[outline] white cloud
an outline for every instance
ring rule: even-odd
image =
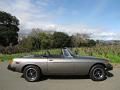
[[[106,31],[105,29],[97,28],[91,28],[85,25],[58,25],[53,24],[49,25],[45,25],[41,26],[45,28],[42,29],[46,29],[47,31],[47,29],[59,31],[65,32],[69,34],[80,33],[88,34],[91,35],[91,38],[97,40],[120,40],[120,32],[117,33],[115,32]]]
[[[85,25],[63,25],[53,24],[47,23],[49,24],[38,24],[33,27],[39,27],[44,30],[58,31],[68,33],[70,35],[77,33],[80,33],[87,34],[91,35],[91,38],[97,40],[120,40],[120,32],[116,33],[116,32],[105,31],[107,30],[100,28],[91,28]]]
[[[49,11],[47,10],[48,6],[52,3],[52,5],[56,5],[56,1],[58,0],[34,0],[37,1],[33,3],[32,0],[0,0],[0,10],[2,10],[11,13],[11,14],[16,16],[20,21],[20,26],[21,30],[20,31],[24,33],[29,32],[33,28],[41,28],[47,30],[51,30],[62,31],[70,34],[77,33],[84,33],[91,34],[92,38],[97,39],[107,40],[111,40],[115,39],[120,40],[120,32],[116,33],[116,32],[105,31],[104,29],[98,28],[93,28],[89,27],[86,25],[59,25],[52,22],[52,20],[60,16],[65,13],[65,8],[59,5],[58,7],[53,10]]]
[[[29,28],[33,28],[31,27],[37,24],[43,23],[47,23],[52,19],[57,16],[57,13],[62,13],[60,7],[56,8],[53,12],[49,12],[47,11],[47,7],[50,3],[56,1],[54,0],[36,0],[36,3],[34,0],[34,2],[31,0],[0,0],[0,10],[1,10],[11,13],[11,14],[16,16],[20,21],[20,25],[21,23],[20,27],[24,27],[22,26],[28,27],[28,25],[30,25]],[[56,13],[56,14],[54,13],[55,11]]]

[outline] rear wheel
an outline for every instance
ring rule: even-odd
[[[89,76],[90,74],[90,78],[94,81],[102,81],[106,79],[106,75],[104,66],[100,65],[95,65],[91,70]]]
[[[34,82],[40,80],[41,74],[39,67],[31,65],[30,65],[26,67],[25,68],[23,72],[23,75],[26,80],[30,82]]]

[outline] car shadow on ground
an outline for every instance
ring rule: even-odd
[[[77,79],[90,79],[89,75],[84,76],[76,75],[51,75],[47,76],[42,76],[42,77],[40,81],[44,81],[49,79],[60,80],[64,80],[62,79],[66,80],[64,79],[68,80],[70,80],[74,79],[72,80]],[[107,78],[108,77],[113,77],[114,75],[110,72],[106,72],[107,75],[106,80]],[[22,74],[21,77],[22,78],[24,78]],[[39,81],[38,80],[38,82],[39,82]]]
[[[74,79],[89,79],[89,76],[88,75],[86,76],[73,75],[51,75],[47,76],[42,76],[41,80],[39,81],[44,81],[48,79],[53,79],[57,80],[58,78],[59,80],[66,79],[68,80],[71,79],[69,80]],[[22,76],[21,74],[21,78],[24,78],[23,74]]]
[[[110,72],[106,72],[107,76],[109,77],[113,77],[115,75]]]
[[[65,79],[69,80],[74,79],[89,79],[89,76],[85,76],[73,75],[68,75],[70,76],[66,75],[61,75],[63,76],[59,75],[56,75],[52,76],[44,76],[42,80],[42,81],[48,79],[50,79],[59,80],[57,79],[61,80]]]

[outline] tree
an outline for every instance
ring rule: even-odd
[[[87,42],[87,40],[85,40],[89,37],[88,36],[87,34],[81,34],[77,33],[74,35],[72,35],[72,46],[77,47],[84,46]]]
[[[14,45],[18,44],[18,32],[19,30],[18,26],[19,24],[19,20],[14,16],[13,16],[10,14],[3,11],[0,11],[0,45],[5,46]]]
[[[96,44],[96,42],[94,40],[90,39],[90,35],[88,34],[81,34],[77,33],[71,36],[71,38],[72,46],[75,47],[82,47],[80,46],[85,47],[95,46]]]
[[[19,43],[19,45],[18,43],[19,47],[24,48],[28,48],[26,49],[32,50],[33,48],[33,43],[34,41],[32,37],[30,36],[24,37],[26,36],[22,37],[22,39]]]
[[[54,32],[53,37],[53,47],[56,48],[69,47],[70,45],[70,38],[66,33],[62,32]]]
[[[95,46],[96,44],[96,42],[92,39],[88,40],[89,42],[88,41],[89,46]]]
[[[52,37],[52,33],[48,31],[44,31],[44,30],[37,28],[32,29],[32,32],[30,34],[30,35],[33,39],[34,43],[33,41],[33,48],[34,50],[41,49],[48,49],[52,47],[53,43]]]

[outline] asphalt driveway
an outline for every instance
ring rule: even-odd
[[[114,68],[114,70],[110,73],[108,78],[106,79],[108,80],[97,82],[90,80],[92,79],[86,78],[73,76],[71,77],[50,77],[46,78],[42,81],[36,82],[28,82],[23,79],[25,78],[22,78],[22,74],[20,73],[14,72],[7,70],[7,66],[8,64],[7,62],[4,62],[0,63],[0,90],[120,90],[120,68]]]

